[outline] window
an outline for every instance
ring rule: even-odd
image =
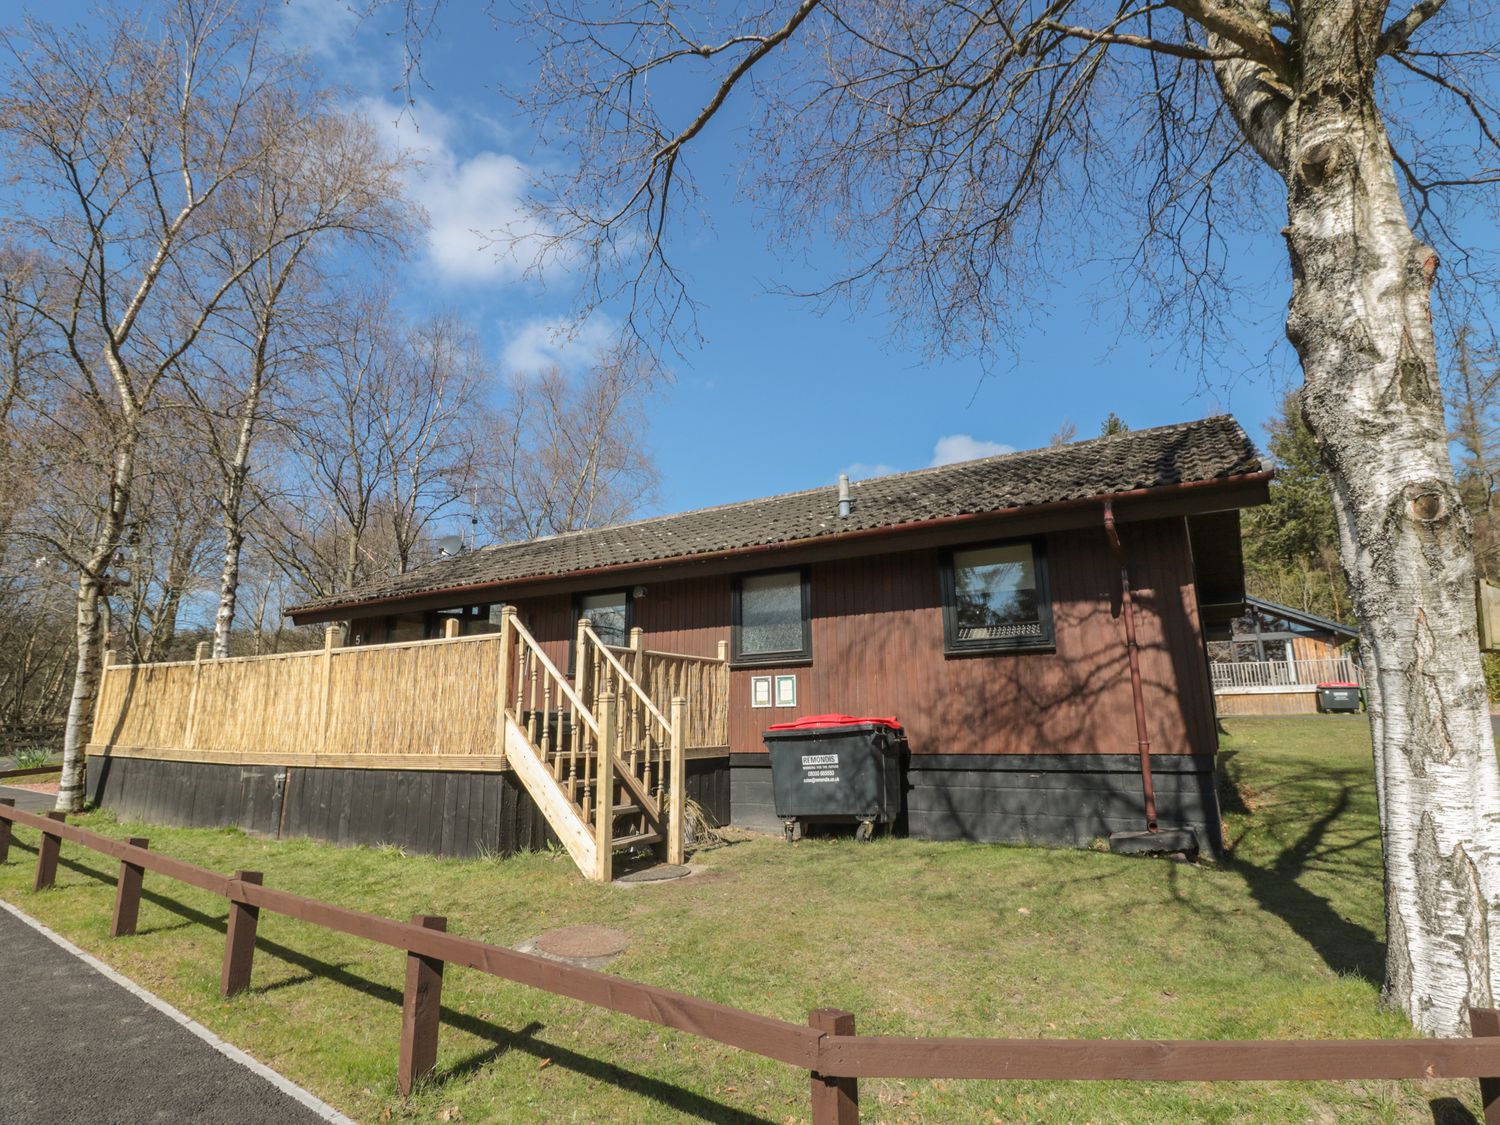
[[[786,570],[739,577],[733,586],[732,629],[734,662],[742,664],[781,664],[811,659],[811,641],[808,582],[802,570]]]
[[[631,622],[629,591],[623,590],[582,595],[575,600],[575,619],[589,617],[593,630],[603,643],[610,646],[623,647],[628,645]]]
[[[1020,541],[953,550],[944,554],[942,567],[946,650],[953,653],[1052,648],[1054,636],[1044,550],[1041,541]]]
[[[447,620],[458,620],[460,636],[498,632],[498,612],[500,608],[499,604],[456,607],[390,616],[386,618],[385,643],[444,638]]]

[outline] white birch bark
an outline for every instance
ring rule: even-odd
[[[1220,83],[1237,118],[1258,152],[1288,181],[1287,242],[1294,281],[1286,330],[1304,365],[1302,407],[1334,485],[1342,552],[1370,670],[1369,703],[1386,872],[1387,963],[1383,997],[1429,1035],[1465,1034],[1468,1006],[1493,1004],[1500,950],[1491,920],[1500,897],[1500,782],[1477,643],[1470,522],[1455,487],[1447,442],[1429,300],[1437,256],[1415,237],[1399,191],[1391,150],[1373,88],[1381,6],[1338,0],[1301,8],[1301,67],[1291,89],[1252,63],[1219,64]]]

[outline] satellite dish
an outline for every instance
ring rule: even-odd
[[[463,545],[462,535],[451,535],[437,539],[437,548],[440,556],[452,556],[461,552]]]

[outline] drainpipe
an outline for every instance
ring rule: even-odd
[[[1125,624],[1127,642],[1147,831],[1153,833],[1158,831],[1154,786],[1150,761],[1150,740],[1148,735],[1130,576],[1121,541],[1115,523],[1112,500],[1106,499],[1103,505],[1103,523],[1115,562],[1119,566],[1122,597],[1122,612]]]

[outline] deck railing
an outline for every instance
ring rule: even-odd
[[[1219,692],[1252,688],[1311,687],[1321,683],[1362,683],[1358,665],[1349,657],[1286,661],[1215,662],[1210,665],[1214,691]]]
[[[494,701],[503,689],[512,707],[521,679],[501,687],[500,633],[340,648],[331,629],[321,650],[214,660],[201,644],[195,660],[141,665],[116,664],[107,653],[95,710],[91,750],[109,748],[120,757],[151,750],[146,756],[211,761],[298,765],[403,766],[415,755],[433,769],[502,768],[505,744],[496,726]],[[685,696],[682,743],[689,756],[728,751],[728,660],[649,651],[643,647],[612,650],[662,715],[669,716],[672,696]],[[557,710],[562,704],[555,690],[551,699],[538,697],[539,710]]]
[[[652,650],[645,647],[642,630],[633,629],[629,646],[610,646],[610,650],[621,662],[658,708],[665,713],[670,699],[680,696],[686,699],[683,732],[684,745],[692,750],[719,749],[727,753],[729,741],[728,726],[730,673],[726,641],[719,641],[717,655],[705,656]]]
[[[279,764],[394,765],[399,759],[426,758],[432,767],[463,768],[504,755],[495,724],[500,638],[498,634],[336,649],[331,630],[321,651],[211,660],[202,645],[195,661],[118,666],[107,656],[96,703],[91,749],[109,747],[114,752],[153,751],[149,756]]]

